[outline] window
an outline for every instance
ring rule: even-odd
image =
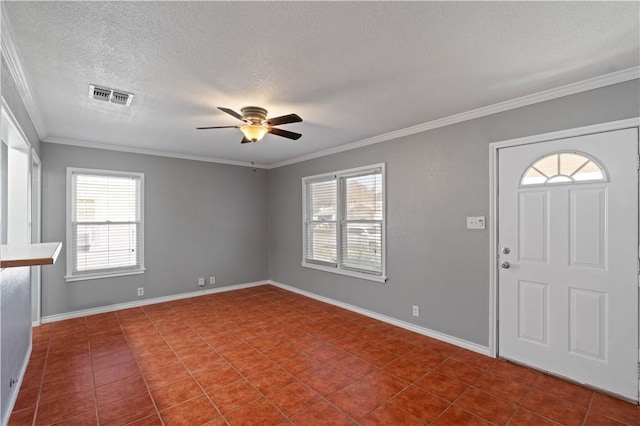
[[[386,281],[385,270],[385,205],[384,182],[384,164],[377,165],[303,178],[304,217],[303,222],[303,266],[381,282]]]
[[[67,281],[71,281],[144,273],[143,244],[143,202],[144,174],[137,173],[71,168],[67,169]]]
[[[521,186],[541,185],[558,183],[563,184],[567,184],[581,182],[590,182],[605,181],[605,176],[604,171],[595,161],[582,154],[574,152],[562,152],[548,155],[538,160],[526,170],[521,180]]]

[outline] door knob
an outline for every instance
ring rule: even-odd
[[[506,261],[501,264],[501,268],[505,269],[509,269],[511,265],[510,264],[508,261]]]

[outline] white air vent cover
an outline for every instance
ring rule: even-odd
[[[125,93],[113,91],[112,94],[111,98],[111,102],[114,103],[124,105],[128,105],[132,95]]]
[[[107,102],[110,100],[111,92],[110,90],[97,87],[90,85],[90,96],[94,99],[102,100]]]
[[[130,105],[134,95],[130,93],[120,91],[116,91],[112,89],[101,87],[96,86],[91,84],[89,87],[89,98],[100,100],[121,105],[129,106]]]

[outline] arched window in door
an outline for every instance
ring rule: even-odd
[[[521,178],[520,185],[525,186],[555,184],[567,184],[606,181],[606,175],[603,167],[601,166],[593,159],[584,154],[576,152],[557,152],[543,157],[534,162],[525,172]]]

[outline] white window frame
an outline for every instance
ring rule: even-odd
[[[302,260],[301,264],[303,267],[383,283],[387,281],[386,268],[386,182],[385,163],[377,164],[305,177],[302,178]],[[341,256],[342,236],[342,227],[346,221],[343,217],[343,205],[346,194],[344,192],[341,183],[341,178],[360,174],[365,171],[373,170],[380,169],[382,182],[382,205],[381,236],[381,262],[382,266],[380,275],[372,273],[362,272],[356,270],[343,268],[340,263]],[[307,244],[306,225],[307,203],[307,183],[322,181],[329,179],[335,179],[337,188],[336,245],[337,260],[335,266],[322,263],[314,263],[306,261],[306,248]]]
[[[67,167],[66,186],[67,186],[66,197],[66,265],[67,267],[65,279],[68,282],[88,280],[131,275],[141,274],[145,272],[144,259],[144,173],[97,169]],[[105,176],[115,176],[134,177],[140,179],[140,185],[139,202],[140,206],[139,249],[140,263],[139,268],[133,269],[124,269],[120,270],[116,269],[110,272],[105,272],[81,274],[73,274],[73,243],[72,228],[73,196],[72,177],[74,173],[77,174],[89,174]]]

